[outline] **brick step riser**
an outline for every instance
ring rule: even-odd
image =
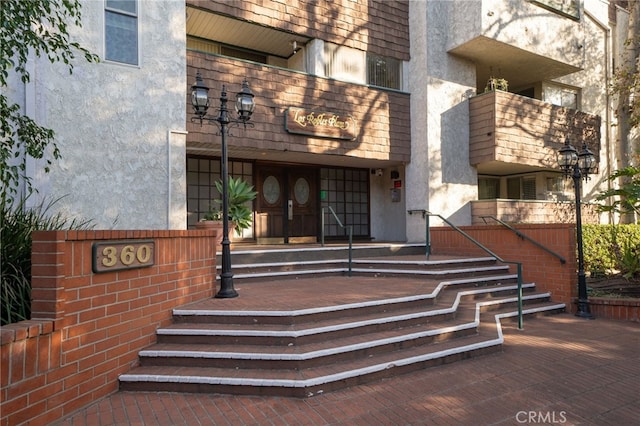
[[[473,312],[459,311],[403,320],[386,322],[378,324],[365,325],[360,327],[294,337],[250,336],[239,336],[233,335],[221,336],[188,335],[184,334],[174,335],[158,334],[157,343],[165,343],[185,345],[194,344],[202,344],[209,345],[222,344],[227,345],[232,344],[266,346],[279,346],[286,347],[290,345],[297,346],[357,335],[395,330],[424,325],[440,323],[446,321],[465,319],[473,320]],[[461,297],[461,303],[466,303],[473,307],[476,302],[484,300],[489,300],[499,297],[511,297],[517,294],[517,290],[496,290],[496,292],[469,295]],[[481,309],[481,313],[503,309],[517,308],[517,303],[506,302],[498,305],[491,305],[485,309]],[[529,301],[524,301],[523,305],[531,305],[541,301],[548,301],[548,298],[540,299],[536,298]],[[534,289],[525,289],[525,293],[532,292]],[[387,316],[393,315],[391,311],[386,311]],[[300,329],[306,321],[299,324]],[[250,321],[254,325],[258,323]],[[308,324],[310,328],[313,324]]]
[[[502,310],[509,310],[513,311],[517,310],[518,305],[517,300],[513,302],[508,302],[502,303],[498,305],[490,305],[480,306],[480,313],[490,313]],[[547,302],[551,301],[549,297],[543,298],[538,298],[531,300],[523,300],[522,305],[527,306],[538,303]]]
[[[524,318],[529,319],[534,319],[540,317],[560,314],[566,312],[566,308],[558,308],[554,309],[551,309],[540,312],[533,313],[525,315]],[[511,323],[518,323],[518,316],[510,316],[512,317],[506,317],[501,319],[502,324]]]
[[[303,270],[308,270],[332,268],[339,268],[347,270],[349,265],[347,259],[331,259],[320,262],[314,261],[313,263],[301,261],[288,262],[284,261],[274,262],[247,262],[241,263],[232,258],[232,270],[236,273],[273,272]],[[460,269],[481,268],[498,266],[495,260],[491,260],[472,262],[440,263],[428,264],[424,264],[420,262],[402,263],[380,263],[372,261],[370,262],[365,259],[352,262],[352,269],[382,269],[427,270],[438,271]],[[218,269],[221,269],[221,264],[218,264]]]
[[[243,283],[280,280],[285,279],[299,279],[311,274],[315,277],[345,276],[349,273],[347,265],[297,265],[284,267],[269,267],[263,268],[259,267],[251,268],[233,267],[234,280],[239,280]],[[508,270],[502,269],[483,271],[462,271],[450,270],[446,273],[438,274],[426,274],[422,271],[435,269],[415,268],[407,268],[402,265],[386,265],[366,269],[354,266],[351,271],[352,276],[374,276],[382,278],[413,277],[442,281],[465,278],[490,276],[501,274],[508,274]]]
[[[448,270],[477,268],[498,267],[502,265],[497,265],[495,260],[472,262],[443,263],[433,264],[424,264],[419,262],[413,263],[389,263],[363,262],[364,259],[357,262],[352,263],[352,268],[365,269],[395,269],[439,271]],[[348,266],[347,262],[344,264]]]
[[[343,362],[347,362],[373,356],[377,356],[411,348],[428,345],[477,334],[477,330],[472,328],[455,331],[445,332],[430,336],[415,338],[368,348],[364,348],[336,354],[327,355],[305,360],[269,360],[222,358],[208,358],[164,357],[140,357],[140,363],[144,366],[193,367],[204,367],[238,369],[303,370]]]
[[[398,366],[375,372],[315,386],[305,387],[255,386],[216,385],[192,383],[159,382],[120,382],[120,391],[156,392],[160,389],[165,392],[206,393],[219,393],[223,394],[261,396],[263,395],[287,397],[304,398],[345,388],[377,381],[381,379],[392,377],[423,369],[455,362],[474,357],[495,353],[502,351],[502,345],[496,345],[482,348],[457,354],[453,354],[439,358],[422,361],[403,366]]]
[[[412,301],[360,307],[347,309],[340,311],[321,312],[312,314],[292,316],[272,316],[200,315],[174,315],[174,324],[224,324],[253,325],[260,324],[283,325],[297,325],[322,321],[334,318],[338,315],[342,318],[351,318],[363,315],[376,314],[383,312],[388,314],[401,309],[419,309],[432,307],[443,298],[451,299],[450,291],[455,293],[466,290],[487,288],[495,285],[496,291],[489,294],[493,296],[501,294],[511,295],[516,291],[502,290],[501,286],[517,284],[514,279],[507,279],[501,280],[497,279],[489,281],[474,283],[457,284],[444,287],[443,291],[434,298],[428,298]],[[481,294],[475,297],[482,297]]]
[[[186,345],[191,344],[202,344],[209,345],[222,344],[226,345],[231,344],[266,346],[279,346],[286,347],[290,345],[297,346],[322,342],[329,340],[371,333],[390,331],[402,328],[433,324],[449,320],[453,320],[455,313],[451,312],[432,316],[362,326],[360,327],[294,337],[250,336],[207,336],[197,335],[189,336],[184,334],[178,335],[169,335],[161,334],[157,335],[157,342]]]
[[[338,250],[326,247],[328,248],[304,249],[280,249],[267,250],[260,252],[244,252],[239,249],[231,252],[233,264],[275,263],[282,262],[314,261],[321,260],[347,260],[349,256],[348,248],[344,247]],[[387,247],[357,248],[352,251],[352,259],[371,257],[399,256],[408,255],[418,255],[425,254],[425,247],[398,247],[392,250]],[[218,261],[221,254],[218,254]]]
[[[299,326],[303,324],[311,324],[323,321],[339,318],[344,319],[367,315],[384,314],[389,317],[394,312],[401,310],[424,310],[431,309],[435,303],[435,298],[428,298],[412,301],[369,306],[357,307],[336,311],[320,312],[308,314],[277,316],[243,315],[174,315],[174,324],[202,324],[247,325],[258,326],[261,324]]]

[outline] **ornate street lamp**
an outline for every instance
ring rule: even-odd
[[[228,205],[229,200],[228,189],[228,159],[226,137],[229,132],[229,125],[241,125],[253,127],[252,123],[248,123],[255,107],[253,94],[250,90],[246,78],[242,84],[242,90],[236,96],[235,108],[238,115],[237,119],[229,118],[227,103],[228,99],[225,85],[222,86],[218,116],[214,118],[205,117],[209,107],[208,88],[203,82],[199,70],[196,75],[196,82],[192,85],[191,100],[196,117],[192,117],[192,121],[199,120],[201,125],[205,120],[211,124],[215,124],[219,127],[222,140],[221,159],[222,196],[223,235],[222,244],[222,269],[220,277],[221,282],[220,289],[216,294],[215,298],[231,298],[239,296],[233,285],[233,275],[231,271],[231,257],[230,253]]]
[[[576,232],[578,256],[578,304],[576,316],[589,319],[594,319],[590,312],[584,267],[584,260],[582,234],[581,207],[581,179],[588,180],[590,175],[595,172],[596,164],[596,160],[594,155],[584,143],[580,153],[569,143],[569,139],[567,138],[564,145],[558,152],[558,163],[566,178],[571,176],[574,181],[576,213]]]

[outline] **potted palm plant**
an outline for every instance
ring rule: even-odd
[[[252,209],[247,206],[248,202],[252,201],[256,198],[257,194],[252,185],[242,179],[238,178],[229,177],[228,184],[228,215],[230,223],[230,230],[235,229],[237,235],[241,237],[243,229],[248,229],[252,223],[253,214]],[[213,200],[210,210],[204,215],[202,220],[196,224],[196,228],[214,228],[219,229],[218,245],[222,239],[222,200],[218,198]],[[219,193],[222,194],[222,181],[220,180],[214,182]]]

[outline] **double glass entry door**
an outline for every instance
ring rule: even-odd
[[[290,243],[317,242],[319,225],[318,196],[317,184],[318,178],[318,170],[314,168],[256,166],[256,178],[258,195],[256,201],[256,222],[255,227],[257,243]]]

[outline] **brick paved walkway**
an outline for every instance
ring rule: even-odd
[[[116,393],[59,422],[57,426],[78,425],[189,425],[497,425],[540,424],[628,426],[640,424],[640,323],[599,320],[592,321],[579,319],[567,314],[528,320],[523,331],[517,330],[513,324],[505,326],[506,341],[503,353],[475,358],[398,377],[334,392],[304,400],[275,397],[258,397],[194,394],[152,393]]]

